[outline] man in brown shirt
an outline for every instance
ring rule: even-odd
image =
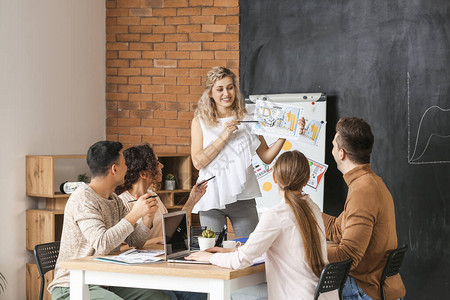
[[[338,244],[328,246],[328,258],[330,262],[341,261],[353,257],[353,265],[343,292],[343,298],[348,300],[367,299],[380,300],[380,281],[389,253],[397,247],[397,241],[394,204],[392,197],[383,180],[371,170],[370,159],[374,138],[369,125],[362,119],[350,117],[340,119],[336,127],[336,134],[333,143],[332,154],[349,188],[344,210],[337,218],[323,213],[323,217],[327,238]],[[388,278],[385,282],[386,299],[397,299],[403,297],[406,292],[401,278],[398,274]]]

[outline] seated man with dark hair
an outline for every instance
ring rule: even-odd
[[[87,154],[87,163],[91,171],[92,179],[90,183],[77,188],[69,198],[65,208],[64,219],[60,251],[56,266],[54,279],[49,285],[48,289],[52,295],[52,299],[70,299],[70,275],[68,270],[60,268],[60,262],[95,255],[107,255],[111,252],[120,250],[120,244],[124,241],[131,246],[142,247],[149,237],[154,215],[157,210],[157,202],[147,194],[141,195],[129,213],[125,207],[122,201],[114,192],[115,188],[123,182],[127,169],[122,152],[122,144],[118,142],[100,141],[91,146]],[[119,287],[91,286],[89,288],[91,299],[169,299],[164,292],[156,290]]]
[[[335,242],[337,246],[331,245],[327,248],[329,262],[335,262],[353,258],[353,265],[343,291],[343,298],[349,300],[361,300],[380,299],[380,280],[390,252],[397,248],[397,240],[394,205],[393,199],[383,180],[372,171],[370,163],[370,157],[374,140],[370,126],[362,119],[351,117],[339,119],[336,128],[336,132],[333,142],[332,154],[337,164],[337,168],[341,171],[349,189],[343,212],[336,218],[323,213],[326,233],[326,237]],[[397,274],[387,279],[385,285],[386,299],[397,299],[405,296],[405,289],[401,277]]]

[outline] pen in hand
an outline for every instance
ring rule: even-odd
[[[152,195],[150,196],[146,199],[151,198],[155,198],[159,196],[156,195]],[[139,199],[135,199],[133,200],[129,200],[128,203],[133,202],[135,202]]]
[[[210,177],[211,178],[205,180],[198,184],[198,186],[200,186],[207,182],[208,181],[216,177],[217,176],[214,176]]]
[[[243,123],[259,123],[259,121],[255,120],[238,120],[238,122]]]

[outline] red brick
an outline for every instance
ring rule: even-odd
[[[164,3],[164,7],[187,7],[188,5],[188,0],[165,0]]]
[[[177,80],[177,85],[200,85],[201,83],[201,78],[199,77],[178,77]]]
[[[153,61],[151,60],[131,60],[130,63],[130,67],[153,67]]]
[[[227,15],[227,11],[225,9],[216,7],[203,7],[202,10],[202,15],[213,15],[217,16],[223,15]]]
[[[166,57],[169,59],[189,59],[190,57],[190,52],[188,51],[170,51],[166,52]]]
[[[156,68],[142,68],[141,71],[143,76],[163,76],[164,74],[164,69]]]
[[[118,111],[125,110],[135,110],[140,109],[140,103],[138,102],[130,102],[126,101],[128,102],[118,102]]]
[[[106,33],[127,33],[128,31],[128,26],[107,26],[106,29]]]
[[[189,109],[189,104],[187,103],[173,102],[169,102],[167,103],[166,104],[166,109],[169,110],[174,110],[179,111],[178,113],[181,111],[185,111]],[[179,116],[178,114],[178,120],[179,118],[180,120]]]
[[[186,111],[182,111],[184,112],[178,112],[178,119],[181,120],[192,120],[194,117],[194,112]],[[190,104],[191,103],[186,103],[189,108]],[[180,133],[177,135],[181,136]],[[187,110],[190,108],[186,109]],[[190,132],[189,135],[190,137]]]
[[[190,153],[191,149],[190,146],[177,146],[177,150],[176,150],[177,152],[175,153],[180,154],[190,154],[191,152]],[[192,175],[196,178],[198,177],[198,173],[197,175]]]
[[[117,118],[106,118],[106,125],[109,126],[117,126]]]
[[[116,110],[118,105],[118,101],[108,101],[107,99],[106,104],[106,109],[109,110]]]
[[[239,34],[225,33],[215,33],[214,36],[214,41],[218,41],[233,42],[238,42],[239,40]]]
[[[123,101],[128,100],[128,93],[106,93],[106,99],[109,100],[114,100]]]
[[[167,69],[166,72],[166,76],[189,76],[189,69],[178,68],[176,69]]]
[[[203,44],[202,42],[203,50],[226,50],[227,44],[226,42],[204,42]]]
[[[139,8],[140,6],[140,0],[117,0],[117,4],[116,4],[118,8]]]
[[[153,118],[153,111],[145,110],[137,110],[135,111],[130,111],[130,116],[131,118],[135,118],[146,119]]]
[[[202,32],[217,32],[224,33],[226,31],[227,25],[202,25]]]
[[[201,50],[202,48],[202,44],[199,42],[179,42],[181,43],[177,43],[177,47],[179,51],[182,50]]]
[[[111,141],[118,141],[118,135],[106,135],[106,140]]]
[[[148,25],[141,25],[137,26],[129,26],[129,33],[143,33],[145,34],[152,33],[152,26]]]
[[[159,120],[153,119],[143,119],[142,122],[142,126],[147,127],[164,127],[164,120],[158,119]]]
[[[199,7],[189,7],[185,8],[181,8],[177,9],[177,15],[180,16],[189,16],[200,15],[201,13],[201,8]]]
[[[129,50],[153,50],[153,44],[151,43],[146,43],[137,42],[133,43],[126,43],[129,44]],[[124,49],[119,49],[122,50]]]
[[[219,7],[234,7],[239,6],[239,1],[237,0],[214,0],[214,6]]]
[[[170,128],[189,128],[189,126],[190,122],[187,120],[165,120],[165,127]]]
[[[145,127],[133,127],[131,128],[130,129],[130,134],[133,135],[153,135],[153,128]]]
[[[121,85],[118,87],[118,91],[124,93],[139,93],[141,89],[140,86],[132,85]]]
[[[217,16],[215,19],[215,24],[230,24],[232,25],[239,24],[239,16]]]
[[[107,17],[122,16],[128,16],[128,9],[107,9],[106,11],[106,15]]]
[[[177,33],[188,33],[201,32],[201,26],[199,25],[178,25],[177,28]]]
[[[201,93],[191,94],[184,95],[182,94],[178,94],[177,97],[177,101],[180,102],[193,103],[197,103],[204,89],[203,89]],[[194,111],[195,109],[195,108],[193,109],[191,105],[190,111]]]
[[[127,77],[125,77],[107,76],[106,81],[107,84],[127,84],[128,80]]]
[[[184,42],[188,41],[188,35],[186,34],[166,34],[165,37],[164,41],[167,42]]]
[[[106,52],[106,58],[109,59],[114,59],[118,58],[118,51],[114,51],[108,50]]]
[[[230,69],[239,77],[239,72],[238,74],[239,66],[239,60],[237,59],[230,59],[226,61],[226,66]]]
[[[143,6],[148,7],[164,7],[164,0],[145,0],[145,5]]]
[[[105,5],[107,9],[116,8],[116,1],[114,0],[107,0],[106,3],[106,5]]]
[[[202,68],[211,69],[212,67],[219,66],[226,66],[227,61],[225,60],[202,60]]]
[[[141,25],[164,25],[164,18],[162,17],[145,17],[141,18]]]
[[[202,84],[203,84],[205,79],[202,77],[207,75],[205,74],[210,70],[206,69],[201,69],[201,68],[199,69],[190,69],[189,72],[189,76],[200,76]]]
[[[154,94],[154,101],[166,101],[164,102],[176,101],[177,99],[177,95],[175,94]]]
[[[164,85],[142,85],[142,93],[164,93]]]
[[[227,25],[227,27],[226,32],[229,33],[239,33],[239,25]]]
[[[175,146],[157,145],[153,145],[152,147],[155,152],[158,153],[177,153],[177,147]]]
[[[190,138],[186,137],[185,137],[170,136],[166,137],[166,144],[185,145],[189,145],[190,143]]]
[[[141,69],[139,68],[119,68],[118,73],[119,76],[137,76],[141,75]]]
[[[153,77],[152,79],[152,83],[155,84],[166,85],[164,84],[172,85],[176,85],[177,83],[177,78],[175,77]]]
[[[142,51],[142,58],[147,59],[158,59],[165,58],[165,52],[163,51]]]
[[[167,120],[168,119],[172,119],[176,120],[177,118],[177,111],[171,111],[163,110],[165,111],[158,110],[156,111],[154,111],[154,118],[157,119],[163,119]]]
[[[151,80],[150,77],[130,77],[129,80],[129,84],[137,85],[146,84],[151,84]]]
[[[227,42],[227,46],[226,49],[229,50],[237,50],[241,49],[239,47],[239,42]]]
[[[168,25],[164,26],[155,26],[153,29],[153,33],[157,33],[155,34],[162,33],[176,33],[176,26],[171,25]]]
[[[154,64],[155,67],[157,67],[172,68],[177,67],[177,61],[175,60],[162,60],[155,59]]]
[[[191,130],[189,129],[177,129],[177,136],[191,137]],[[191,117],[190,119],[191,120],[194,117]],[[180,117],[180,113],[179,111],[179,115]],[[192,115],[193,116],[193,113],[191,113]]]
[[[153,94],[129,94],[129,101],[152,101],[153,99]]]
[[[190,55],[190,59],[214,59],[214,55],[215,56],[213,51],[191,51]]]
[[[189,0],[189,5],[192,6],[212,6],[214,2],[212,1],[214,0]]]
[[[118,121],[118,125],[120,126],[129,127],[133,127],[140,126],[140,121],[142,120],[138,119],[124,118],[119,118]]]
[[[122,42],[126,42],[139,41],[140,39],[140,34],[117,34],[117,41]]]
[[[201,60],[181,60],[178,62],[178,66],[181,68],[196,68],[201,67],[202,63]]]
[[[239,59],[239,51],[215,51],[215,59]]]
[[[117,85],[106,85],[106,92],[109,93],[117,93],[118,87]]]
[[[199,94],[199,95],[203,93],[204,89],[204,86],[190,86],[189,89],[189,93],[192,94]]]
[[[164,35],[162,34],[141,34],[141,42],[160,42],[164,41]]]
[[[121,134],[126,135],[130,134],[130,129],[127,127],[110,127],[106,128],[106,134]]]
[[[190,34],[189,35],[189,41],[213,41],[214,39],[214,34],[212,33],[192,33]]]
[[[153,16],[164,16],[162,17],[169,16],[176,16],[176,9],[174,8],[154,8],[152,14],[153,12]]]
[[[165,20],[165,24],[168,25],[177,25],[188,24],[189,22],[189,17],[181,16],[177,16],[173,17],[166,17]]]
[[[116,39],[116,34],[114,33],[107,33],[106,36],[106,42],[109,43],[118,41]]]
[[[128,50],[129,44],[130,43],[124,42],[122,43],[107,43],[106,46],[106,50]]]
[[[226,15],[230,16],[233,15],[239,15],[239,7],[227,7],[226,10]]]
[[[177,130],[173,128],[161,128],[157,130],[158,135],[167,136],[176,136],[177,134]]]
[[[190,16],[190,24],[213,24],[214,22],[214,16]]]
[[[137,59],[141,58],[141,51],[119,51],[119,58],[132,59]]]
[[[117,17],[106,17],[106,26],[112,26],[117,25]]]
[[[142,105],[143,109],[150,110],[158,110],[156,109],[164,110],[165,108],[165,103],[158,102],[152,101],[145,101],[147,102],[142,102]],[[158,95],[160,95],[159,93]]]
[[[135,9],[130,9],[129,11],[129,15],[132,16],[144,17],[145,16],[151,16],[152,14],[152,9],[150,8],[137,8]]]
[[[140,18],[138,17],[117,17],[117,25],[140,25]]]
[[[119,142],[123,143],[124,144],[140,144],[141,142],[141,136],[133,135],[119,135]]]
[[[154,46],[154,50],[161,51],[173,51],[177,49],[177,43],[169,43],[165,42],[167,43],[155,43]]]
[[[175,94],[185,94],[189,93],[189,86],[177,86],[165,85],[166,93]]]

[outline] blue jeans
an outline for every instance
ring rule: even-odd
[[[344,300],[374,300],[366,294],[357,284],[355,279],[353,277],[349,276],[348,277],[345,286],[344,286],[342,295]]]

